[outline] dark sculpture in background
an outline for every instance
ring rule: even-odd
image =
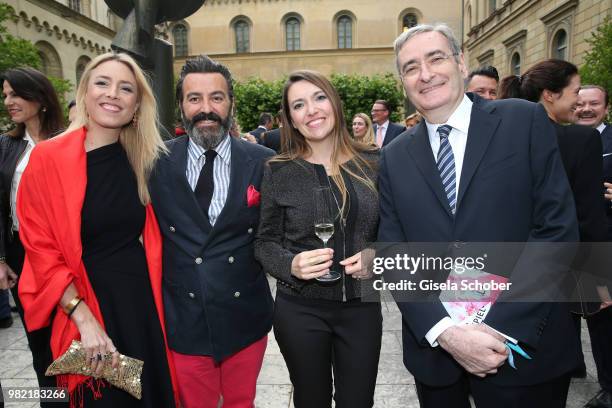
[[[160,120],[163,126],[162,133],[167,137],[173,136],[174,122],[173,61],[172,45],[164,40],[155,38],[155,25],[168,21],[174,21],[182,19],[194,13],[204,4],[205,0],[104,0],[109,8],[120,17],[124,19],[124,24],[113,40],[111,46],[114,50],[128,53],[138,61],[142,68],[146,70],[151,77],[151,83],[157,100]]]

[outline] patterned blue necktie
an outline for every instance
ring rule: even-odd
[[[454,156],[448,137],[452,129],[452,127],[448,125],[442,125],[437,128],[437,132],[440,136],[440,145],[437,157],[437,165],[445,192],[447,197],[452,214],[454,215],[456,210],[457,195],[456,194],[456,176]]]

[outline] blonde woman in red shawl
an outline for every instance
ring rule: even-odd
[[[106,363],[118,369],[119,353],[144,361],[141,401],[97,378],[73,375],[58,376],[58,385],[68,386],[71,396],[71,406],[134,407],[171,407],[175,405],[173,365],[166,346],[161,288],[161,241],[157,223],[151,207],[147,181],[157,158],[166,151],[158,131],[155,99],[143,73],[128,55],[108,53],[95,58],[86,68],[77,91],[77,117],[64,134],[36,146],[22,179],[17,202],[18,214],[26,257],[19,288],[28,330],[34,330],[52,322],[51,347],[54,359],[63,354],[74,340],[81,340],[92,368],[99,374]]]

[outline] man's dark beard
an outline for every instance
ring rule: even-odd
[[[199,113],[189,120],[185,116],[183,111],[182,113],[182,118],[186,132],[192,140],[206,150],[213,149],[221,142],[230,129],[232,122],[231,114],[224,120],[220,116],[213,112],[206,113],[202,112]],[[201,128],[194,125],[201,120],[208,120],[217,122],[219,126],[217,130],[210,129],[205,127]]]

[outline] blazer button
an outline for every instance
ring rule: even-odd
[[[247,234],[252,234],[253,232],[253,228],[248,228],[247,232],[249,233]]]
[[[176,230],[174,226],[170,226],[169,228],[170,232],[175,232]]]
[[[202,264],[203,260],[201,257],[197,257],[195,260],[195,263],[199,265],[200,264]]]
[[[194,299],[195,298],[195,294],[193,292],[189,292],[188,295],[191,299]]]
[[[235,299],[236,298],[239,298],[240,296],[240,292],[236,291],[234,294]]]
[[[235,260],[233,256],[231,256],[228,258],[228,262],[231,264],[234,263],[234,259]]]

